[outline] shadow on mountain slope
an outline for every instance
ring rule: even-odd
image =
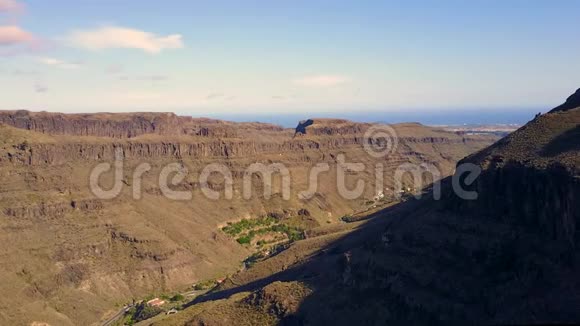
[[[580,125],[576,126],[576,127],[565,132],[553,140],[542,149],[542,155],[550,157],[557,155],[564,152],[572,151],[576,151],[580,150]]]
[[[330,323],[340,325],[381,325],[387,323],[447,324],[472,322],[501,323],[553,321],[555,311],[560,321],[580,320],[580,313],[576,308],[580,302],[580,281],[576,278],[578,258],[565,241],[554,240],[537,229],[531,230],[511,221],[492,220],[484,218],[458,215],[445,208],[446,204],[427,198],[404,203],[380,212],[346,235],[313,251],[304,261],[266,277],[250,280],[242,278],[232,280],[239,283],[195,300],[192,304],[224,299],[241,292],[254,292],[240,302],[273,316],[281,325],[321,325]],[[228,320],[215,311],[210,310],[195,317],[193,325],[217,325]],[[265,267],[259,263],[247,272]],[[278,256],[295,255],[291,252],[281,252]],[[307,294],[297,298],[295,293]]]
[[[541,232],[532,231],[511,221],[492,220],[467,216],[459,216],[442,209],[438,203],[422,202],[423,208],[415,210],[403,218],[395,219],[390,224],[374,225],[352,237],[361,237],[343,248],[333,255],[322,257],[311,265],[317,265],[315,276],[306,281],[314,293],[305,298],[297,313],[289,317],[290,322],[300,324],[325,324],[333,322],[340,324],[381,325],[387,323],[403,324],[408,323],[432,324],[456,322],[515,323],[554,320],[553,311],[561,310],[556,316],[563,321],[579,320],[580,315],[576,310],[580,285],[576,278],[578,256],[565,241],[554,240]],[[348,242],[348,237],[338,243]],[[556,293],[569,294],[562,297]],[[305,266],[309,271],[313,266]]]
[[[321,259],[338,254],[342,254],[352,246],[373,238],[380,235],[385,227],[394,221],[395,218],[414,209],[417,205],[417,201],[410,201],[395,205],[365,217],[360,226],[353,231],[333,242],[325,246],[317,247],[310,253],[305,255],[307,259],[288,268],[282,267],[280,271],[266,277],[248,281],[245,279],[239,281],[244,283],[240,285],[236,280],[228,279],[224,285],[213,291],[203,296],[198,297],[185,306],[189,306],[208,301],[223,299],[240,292],[254,291],[261,287],[276,281],[307,280],[314,276],[313,272],[318,269]],[[288,254],[288,252],[305,242],[317,240],[315,239],[307,239],[294,244],[288,251],[283,251],[274,256],[269,257],[269,261]],[[260,269],[265,262],[260,262],[244,273],[249,273],[256,269]],[[384,216],[388,214],[390,218],[379,218]],[[237,275],[233,278],[239,277],[245,275]],[[297,251],[303,252],[299,248]],[[249,279],[254,278],[250,275]]]
[[[460,199],[451,188],[450,177],[442,181],[443,199],[438,201],[426,194],[422,200],[411,200],[379,212],[369,220],[342,225],[343,229],[297,242],[281,253],[259,263],[222,284],[219,290],[193,302],[202,305],[213,302],[214,306],[205,306],[190,316],[185,309],[181,325],[220,325],[237,321],[240,325],[265,324],[297,325],[484,324],[571,323],[580,321],[580,255],[577,250],[580,239],[580,181],[578,170],[580,155],[578,127],[580,109],[569,109],[539,117],[504,140],[460,162],[479,165],[484,171],[467,189],[477,191],[479,197],[472,201]],[[552,156],[547,160],[540,155],[545,147]],[[232,300],[234,293],[241,296]]]

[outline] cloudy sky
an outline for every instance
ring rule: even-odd
[[[580,18],[580,1],[473,0],[469,1],[358,1],[320,0],[273,1],[79,0],[0,0],[0,109],[22,109],[73,112],[150,110],[184,112],[203,115],[211,112],[240,114],[245,113],[355,112],[359,110],[393,111],[486,108],[513,108],[555,106],[580,85]]]

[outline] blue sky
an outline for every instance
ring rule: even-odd
[[[0,109],[24,109],[69,112],[120,111],[171,111],[198,115],[225,114],[350,113],[360,111],[403,112],[495,109],[548,108],[559,104],[579,86],[580,20],[580,1],[492,1],[243,1],[31,0],[0,0]]]

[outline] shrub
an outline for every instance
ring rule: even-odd
[[[349,222],[354,222],[355,220],[352,215],[345,215],[341,217],[341,220],[344,222],[351,223]]]
[[[194,286],[194,290],[200,291],[201,290],[206,290],[206,289],[214,287],[216,283],[214,280],[208,280],[201,282],[198,283]]]
[[[181,294],[177,294],[170,298],[171,303],[172,302],[176,302],[185,300],[184,299],[184,296]]]
[[[243,236],[237,239],[237,242],[241,244],[250,244],[252,239],[253,238],[249,235],[245,235],[247,236]]]
[[[143,302],[136,306],[133,314],[131,318],[132,321],[137,322],[152,318],[153,317],[161,313],[163,311],[159,307],[155,307],[147,305],[145,302]]]

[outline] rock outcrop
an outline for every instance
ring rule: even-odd
[[[194,119],[190,117],[178,116],[173,113],[136,113],[114,114],[107,113],[87,114],[66,114],[41,112],[20,111],[0,111],[0,122],[14,127],[51,135],[64,135],[118,138],[134,138],[145,134],[168,135],[185,135],[207,137],[234,138],[238,136],[238,132],[248,128],[257,130],[282,131],[281,127],[268,124],[241,123],[237,124],[223,121],[203,118]]]
[[[321,136],[325,135],[328,136],[336,135],[359,134],[371,125],[370,124],[358,123],[340,119],[308,119],[306,120],[300,121],[295,130],[295,134]]]
[[[306,128],[314,124],[314,121],[312,119],[308,119],[306,120],[300,121],[298,125],[295,130],[295,135],[300,134],[304,135],[305,133],[306,135]]]
[[[70,202],[65,202],[47,203],[43,202],[35,205],[31,205],[11,207],[7,207],[3,210],[5,215],[16,218],[33,219],[58,218],[63,216],[76,210],[84,213],[89,212],[93,213],[102,209],[104,205],[101,201],[90,199],[83,200],[74,200]]]

